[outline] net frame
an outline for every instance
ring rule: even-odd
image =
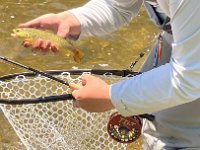
[[[52,76],[53,75],[57,75],[62,73],[65,72],[69,73],[71,75],[81,75],[84,73],[88,73],[96,75],[104,75],[109,76],[113,75],[123,77],[127,77],[134,76],[140,73],[136,72],[133,72],[129,70],[106,70],[88,69],[80,69],[78,70],[52,70],[44,71],[44,73],[45,73]],[[70,94],[62,94],[64,95],[60,95],[54,96],[56,95],[48,96],[43,96],[38,98],[26,99],[0,99],[0,104],[25,104],[38,103],[42,103],[68,100],[73,99],[74,99],[72,95]],[[17,77],[23,76],[28,77],[33,77],[39,74],[35,73],[36,72],[23,72],[25,73],[20,73],[12,74],[0,77],[0,85],[2,81],[5,81],[16,78]],[[66,81],[63,81],[63,83],[67,83],[68,84]],[[59,80],[61,80],[60,78]]]
[[[106,149],[104,150],[111,149],[126,149],[126,145],[117,143],[110,138],[106,133],[106,124],[107,120],[112,112],[107,112],[103,114],[89,114],[82,110],[76,112],[82,113],[84,117],[91,119],[87,120],[83,120],[88,123],[88,121],[92,119],[95,122],[94,125],[91,125],[93,129],[95,128],[94,132],[87,131],[87,134],[91,135],[99,140],[103,145],[98,143],[97,140],[92,139],[85,137],[87,139],[91,142],[82,143],[76,142],[81,139],[76,139],[78,135],[74,137],[74,141],[67,143],[66,138],[63,137],[59,139],[57,143],[58,147],[57,148],[51,144],[45,147],[44,144],[41,146],[30,142],[30,139],[27,140],[26,136],[30,137],[31,134],[23,133],[23,129],[28,130],[23,126],[24,122],[20,122],[16,123],[17,118],[20,116],[12,112],[19,112],[20,109],[24,110],[19,114],[22,114],[22,112],[26,112],[27,106],[29,107],[28,111],[33,108],[38,111],[40,110],[35,108],[38,104],[42,103],[42,105],[55,104],[56,102],[59,106],[64,103],[68,105],[73,109],[72,102],[73,101],[63,101],[67,99],[73,100],[72,97],[66,99],[66,95],[71,95],[65,93],[58,96],[53,95],[44,97],[44,96],[38,98],[26,99],[23,98],[19,99],[8,99],[10,98],[4,99],[0,98],[0,107],[3,111],[6,117],[27,149],[78,149],[83,150],[88,149]],[[84,73],[89,73],[102,76],[110,76],[110,77],[114,75],[122,77],[131,76],[139,73],[135,72],[133,73],[127,70],[98,70],[85,69],[81,70],[56,70],[44,71],[49,74],[57,76],[59,74],[68,72],[72,75],[76,75],[79,76]],[[15,79],[18,77],[22,77],[24,76],[30,78],[38,76],[38,73],[26,72],[22,73],[13,74],[1,77],[0,78],[0,86],[4,82]],[[105,127],[102,128],[102,121],[100,125],[94,118],[104,119],[103,120]],[[103,138],[95,133],[99,133],[99,130],[106,138],[105,142]],[[43,135],[37,135],[36,137],[42,140]],[[96,143],[96,145],[90,146],[88,147],[89,143]],[[34,118],[39,120],[35,115]],[[29,124],[29,128],[33,128]],[[33,115],[33,111],[32,113],[28,115]],[[96,124],[97,128],[93,126]],[[78,125],[76,127],[80,129]],[[86,136],[82,134],[82,137]],[[48,143],[43,141],[42,143]],[[45,126],[44,124],[40,126]],[[112,141],[111,143],[107,141]],[[65,143],[65,146],[62,144]],[[54,100],[58,100],[57,102]],[[80,115],[78,118],[80,119]],[[49,132],[49,130],[45,130]],[[106,147],[106,143],[108,144]],[[7,103],[4,102],[7,101]],[[56,137],[51,137],[54,138]]]

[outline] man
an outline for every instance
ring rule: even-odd
[[[153,113],[155,116],[155,121],[151,122],[144,119],[143,125],[144,149],[155,150],[196,149],[200,149],[200,121],[199,110],[200,102],[198,99],[200,96],[200,41],[200,24],[199,20],[200,10],[200,4],[198,0],[157,0],[162,11],[170,18],[171,22],[173,36],[172,53],[170,60],[166,59],[167,64],[163,65],[163,61],[149,66],[145,65],[143,68],[144,73],[124,81],[110,85],[99,79],[90,75],[82,76],[83,84],[80,88],[73,87],[73,95],[76,99],[75,106],[80,107],[88,111],[100,112],[116,108],[122,115],[129,116],[146,113]],[[19,27],[35,27],[45,29],[51,29],[64,38],[68,36],[74,38],[88,36],[92,35],[97,36],[111,32],[115,30],[122,25],[127,24],[137,13],[143,2],[142,0],[92,0],[82,7],[57,14],[51,14],[43,16],[24,24]],[[40,39],[35,44],[34,48],[41,47],[42,40]],[[44,49],[54,47],[48,40]],[[148,60],[148,62],[154,62],[154,51]],[[159,12],[159,9],[151,2],[147,4],[153,5],[153,9]],[[165,40],[170,43],[170,35],[167,35]],[[159,64],[163,66],[157,67]],[[152,68],[154,69],[147,71]]]

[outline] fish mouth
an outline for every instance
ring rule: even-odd
[[[14,33],[9,34],[13,37],[14,37],[18,36]]]
[[[16,33],[16,29],[11,30],[14,32],[12,33],[11,34],[12,37],[16,37],[17,36]]]

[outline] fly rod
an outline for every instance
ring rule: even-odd
[[[41,75],[53,80],[65,85],[69,86],[69,83],[64,81],[49,74],[35,69],[24,65],[17,62],[11,60],[7,58],[0,56],[0,59],[4,61],[14,65],[28,70]]]

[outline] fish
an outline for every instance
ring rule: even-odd
[[[27,42],[31,44],[33,47],[33,45],[37,39],[41,38],[41,39],[50,41],[50,42],[56,46],[59,51],[65,51],[67,56],[68,56],[72,55],[75,62],[80,62],[84,55],[84,52],[74,46],[74,44],[69,39],[65,39],[57,35],[51,31],[47,30],[43,30],[34,28],[15,28],[11,34],[12,37],[16,37],[21,39],[24,41],[22,42]]]

